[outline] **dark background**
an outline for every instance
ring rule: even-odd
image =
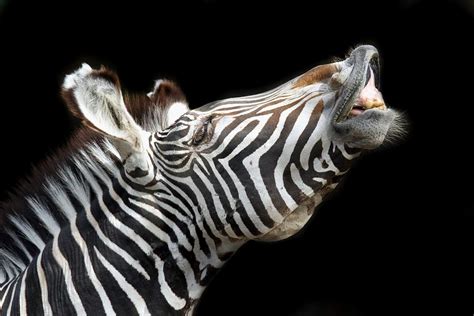
[[[124,88],[132,91],[147,92],[155,79],[165,77],[177,80],[193,108],[220,98],[263,91],[287,80],[334,56],[344,57],[349,48],[361,43],[376,44],[382,56],[382,91],[387,102],[406,113],[411,123],[409,136],[402,144],[377,150],[355,166],[339,190],[325,203],[303,233],[289,240],[272,244],[250,243],[234,256],[207,290],[198,311],[198,315],[470,315],[474,313],[473,251],[474,247],[473,166],[473,58],[474,5],[472,1],[287,1],[235,1],[217,0],[150,2],[131,1],[126,4],[78,1],[52,4],[45,1],[0,0],[0,126],[2,169],[0,181],[1,197],[40,160],[66,142],[77,124],[68,114],[59,97],[59,88],[64,74],[77,68],[84,60],[94,66],[105,64],[118,71]]]

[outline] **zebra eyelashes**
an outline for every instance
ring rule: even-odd
[[[192,145],[196,146],[202,144],[204,140],[206,137],[208,131],[208,127],[209,123],[206,122],[197,129],[193,136],[192,143]]]
[[[201,145],[208,142],[212,137],[214,129],[213,123],[213,119],[215,119],[215,116],[211,115],[206,117],[205,117],[201,124],[197,127],[194,133],[191,143],[194,147],[195,146]]]

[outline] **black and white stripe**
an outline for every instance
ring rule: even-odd
[[[116,139],[101,136],[92,138],[64,160],[53,175],[44,178],[42,189],[35,194],[25,196],[25,209],[10,211],[2,223],[0,258],[0,305],[4,315],[86,315],[165,315],[190,313],[212,276],[237,249],[250,239],[277,240],[294,234],[310,217],[313,209],[346,171],[358,152],[332,140],[328,134],[329,115],[333,109],[337,93],[326,80],[295,87],[297,78],[275,89],[258,95],[219,101],[186,113],[174,122],[166,122],[163,130],[156,129],[164,124],[154,122],[170,110],[174,103],[164,102],[170,109],[157,108],[158,114],[149,109],[136,118],[147,130],[139,169],[129,169]],[[83,67],[78,73],[83,81],[91,75],[94,85],[99,86],[109,77],[102,73],[92,76],[89,68]],[[107,93],[119,87],[118,80],[106,82]],[[78,79],[68,77],[65,87],[74,87]],[[113,123],[121,127],[120,114]],[[112,111],[120,111],[119,107],[111,104]],[[106,120],[104,113],[94,118]]]

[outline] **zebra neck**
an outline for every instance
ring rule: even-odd
[[[17,306],[21,309],[41,308],[45,314],[90,314],[111,311],[115,305],[138,314],[166,314],[190,311],[215,273],[233,253],[242,245],[242,241],[213,235],[198,209],[192,207],[184,208],[170,189],[164,187],[152,192],[140,189],[128,181],[116,159],[100,146],[94,144],[71,159],[69,165],[58,168],[59,177],[45,180],[45,192],[40,196],[27,196],[29,209],[24,211],[25,216],[10,216],[0,253],[0,306]],[[89,295],[92,288],[97,295]]]

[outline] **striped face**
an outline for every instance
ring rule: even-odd
[[[239,238],[244,236],[252,239],[277,240],[293,235],[308,221],[314,209],[328,192],[335,187],[341,175],[347,172],[353,159],[359,156],[361,151],[379,146],[393,127],[396,113],[386,107],[379,89],[379,70],[377,50],[371,46],[361,46],[354,50],[347,60],[319,66],[273,90],[256,95],[217,101],[187,113],[167,129],[154,135],[151,146],[159,166],[159,172],[165,186],[167,182],[179,183],[185,195],[192,196],[195,205],[214,226],[213,230],[224,236]]]

